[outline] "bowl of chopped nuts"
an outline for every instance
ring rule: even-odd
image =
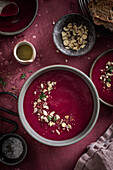
[[[56,23],[53,30],[53,40],[56,46],[60,51],[66,55],[71,56],[80,56],[85,54],[89,52],[93,47],[95,43],[96,37],[95,33],[95,29],[91,21],[87,18],[79,14],[73,13],[69,14],[68,14],[60,18]]]
[[[62,65],[52,65],[43,68],[34,73],[26,82],[22,88],[19,97],[18,106],[19,116],[22,123],[24,127],[31,136],[38,141],[45,144],[53,146],[64,146],[72,144],[77,142],[86,136],[91,130],[94,126],[97,120],[99,112],[99,100],[97,91],[94,85],[89,77],[85,74],[79,70],[73,67]]]

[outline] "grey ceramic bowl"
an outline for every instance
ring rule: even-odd
[[[89,52],[93,47],[95,43],[96,38],[95,29],[91,21],[87,18],[79,14],[73,13],[72,14],[68,14],[60,18],[56,23],[53,30],[53,40],[56,46],[60,51],[66,55],[71,56],[80,56],[85,54]],[[81,24],[86,26],[89,32],[88,37],[88,42],[86,46],[82,49],[81,49],[78,51],[67,49],[66,50],[63,44],[61,36],[61,32],[63,31],[63,27],[67,26],[70,23],[77,23],[78,25],[82,25]]]
[[[99,59],[102,57],[106,54],[110,52],[113,52],[113,48],[111,49],[110,49],[104,52],[97,57],[91,67],[90,72],[90,77],[92,81],[92,73],[95,66]],[[110,107],[113,107],[113,104],[111,104],[107,102],[100,97],[100,101],[106,105]],[[95,85],[97,88],[96,84]],[[98,93],[100,96],[99,92]]]
[[[36,17],[38,9],[38,0],[31,0],[33,1],[29,0],[25,1],[21,0],[13,0],[13,2],[14,2],[18,5],[19,9],[19,13],[17,15],[10,17],[0,17],[0,24],[1,22],[0,29],[0,34],[3,35],[15,35],[20,33],[24,31],[31,26],[31,25]]]
[[[23,161],[27,153],[27,145],[24,139],[19,135],[12,133],[8,133],[10,134],[7,134],[1,137],[0,140],[0,162],[1,160],[4,164],[11,165],[15,165]],[[22,142],[23,150],[23,151],[19,158],[15,159],[10,159],[5,156],[4,155],[2,151],[2,146],[5,140],[6,140],[11,137],[15,138],[21,141]]]
[[[62,65],[51,65],[53,66],[48,66],[41,69],[34,73],[25,83],[21,90],[19,97],[18,106],[19,116],[22,123],[27,132],[35,139],[40,142],[47,145],[56,146],[64,146],[72,144],[77,142],[86,136],[91,130],[94,126],[97,120],[99,113],[99,109],[100,107],[98,94],[96,89],[93,83],[89,77],[81,71],[73,67]],[[49,140],[41,136],[34,131],[27,121],[26,116],[25,118],[23,104],[25,94],[28,88],[34,79],[35,79],[39,76],[49,71],[53,71],[51,70],[66,70],[75,74],[81,77],[85,83],[89,86],[93,98],[94,106],[94,107],[91,119],[89,123],[85,129],[79,134],[73,138],[67,140],[59,141]]]

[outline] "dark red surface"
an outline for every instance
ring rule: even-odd
[[[53,64],[64,64],[68,65],[73,66],[81,70],[88,75],[92,64],[96,57],[106,50],[113,47],[113,40],[108,39],[101,36],[97,38],[96,43],[93,49],[87,54],[83,56],[79,57],[68,57],[61,53],[57,53],[56,48],[53,42],[52,37],[52,33],[54,25],[52,23],[57,20],[64,15],[68,13],[80,13],[79,5],[77,0],[56,0],[39,0],[39,8],[37,16],[33,24],[26,31],[21,34],[14,36],[0,36],[0,77],[4,78],[8,85],[4,89],[6,91],[12,91],[17,95],[19,95],[21,88],[25,81],[25,80],[20,78],[22,73],[26,73],[26,80],[32,73],[28,73],[31,69],[33,73],[39,69],[45,66]],[[65,147],[52,147],[44,145],[36,141],[26,132],[21,123],[18,117],[12,116],[0,111],[0,116],[10,118],[14,120],[18,123],[19,127],[17,133],[21,135],[26,141],[28,145],[28,152],[26,157],[23,162],[17,165],[13,166],[7,166],[0,162],[0,170],[32,170],[30,169],[39,170],[73,170],[79,157],[86,151],[86,147],[92,142],[96,141],[103,133],[113,121],[113,109],[101,103],[100,107],[100,113],[99,118],[95,126],[91,132],[82,140],[75,144]],[[14,59],[13,52],[14,45],[18,42],[24,39],[30,41],[36,47],[37,53],[37,57],[35,61],[31,65],[25,66],[21,65]],[[13,110],[17,110],[17,102],[8,96],[0,96],[0,105],[1,105]],[[10,125],[6,123],[0,121],[0,132],[7,131],[10,129]],[[1,92],[3,89],[0,88]]]
[[[109,90],[103,89],[103,85],[101,81],[100,82],[100,78],[101,74],[100,69],[104,69],[106,64],[108,61],[113,62],[113,51],[112,51],[110,52],[109,52],[101,57],[102,58],[99,58],[94,67],[92,73],[92,79],[98,91],[100,98],[104,101],[112,105],[113,105],[113,90]],[[113,82],[112,76],[111,79]]]
[[[48,72],[35,79],[29,87],[25,95],[24,104],[24,110],[25,116],[29,124],[33,129],[35,131],[42,136],[48,139],[55,140],[66,140],[76,136],[77,135],[86,127],[90,120],[92,115],[93,109],[93,101],[91,93],[89,88],[83,80],[78,76],[73,73],[65,71],[59,70],[61,71],[56,70],[58,71],[54,71]],[[74,121],[69,123],[72,125],[72,129],[68,132],[66,131],[62,131],[61,136],[56,133],[51,133],[51,130],[55,130],[58,128],[56,127],[51,127],[51,128],[47,126],[46,122],[42,128],[41,123],[42,122],[38,121],[38,116],[35,114],[33,114],[33,103],[38,100],[39,94],[39,90],[35,90],[39,88],[41,83],[48,82],[48,81],[55,82],[56,82],[56,89],[52,90],[51,97],[48,98],[47,101],[49,108],[49,112],[55,111],[56,114],[60,115],[61,119],[63,119],[67,115],[71,116],[74,120]],[[34,95],[34,91],[38,91],[36,95]]]

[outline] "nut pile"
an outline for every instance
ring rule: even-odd
[[[69,49],[79,51],[79,50],[84,48],[87,45],[88,41],[88,30],[86,26],[84,25],[77,26],[77,24],[75,23],[70,23],[65,27],[63,27],[63,31],[61,33],[64,47],[66,48],[64,49]]]
[[[112,89],[112,79],[111,79],[113,76],[113,62],[108,61],[106,64],[104,69],[100,69],[101,74],[100,79],[104,86],[103,87],[104,89],[108,89],[108,90]]]
[[[42,126],[43,128],[46,123],[46,130],[48,126],[50,131],[51,129],[51,133],[57,133],[59,135],[64,131],[70,131],[72,129],[72,125],[70,123],[74,120],[71,115],[65,115],[64,118],[61,118],[60,114],[57,114],[54,110],[50,110],[47,100],[48,98],[52,98],[51,94],[52,90],[55,90],[56,88],[56,82],[51,81],[45,82],[41,83],[39,88],[35,91],[34,92],[35,97],[36,95],[36,99],[33,103],[33,109],[35,110],[32,112],[38,116],[38,122],[39,120],[41,124],[41,128]],[[37,94],[39,91],[40,93],[37,96]]]

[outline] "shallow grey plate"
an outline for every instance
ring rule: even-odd
[[[89,52],[93,47],[95,43],[96,38],[95,29],[91,21],[87,18],[79,14],[73,13],[72,14],[68,14],[60,18],[56,23],[53,30],[53,40],[57,48],[63,53],[69,56],[80,56],[85,54]],[[88,42],[85,48],[81,49],[78,51],[65,49],[64,45],[63,44],[61,36],[61,31],[62,33],[63,27],[64,27],[68,25],[68,23],[77,23],[78,25],[82,25],[81,24],[86,26],[89,32],[88,38]]]
[[[38,141],[47,145],[56,146],[64,146],[72,144],[77,142],[86,136],[91,130],[94,126],[97,120],[99,114],[99,110],[100,106],[98,94],[96,89],[93,83],[89,77],[81,71],[73,67],[62,65],[51,65],[53,66],[48,66],[41,69],[34,73],[26,82],[22,88],[19,96],[18,105],[19,116],[22,123],[27,132],[35,139]],[[93,98],[94,106],[92,116],[90,121],[86,128],[79,134],[73,138],[67,140],[57,141],[53,140],[49,140],[41,136],[33,130],[31,126],[29,124],[24,114],[24,109],[23,105],[25,94],[28,88],[33,81],[35,79],[39,76],[49,71],[53,71],[51,70],[66,70],[70,72],[72,72],[77,75],[81,77],[86,84],[87,84],[90,89]]]

